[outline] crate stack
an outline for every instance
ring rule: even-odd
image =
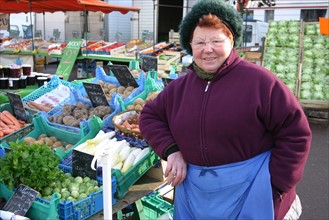
[[[271,71],[287,85],[296,97],[298,93],[298,71],[300,67],[300,46],[302,34],[301,22],[292,20],[290,21],[274,21],[270,22],[269,27],[266,38],[263,58],[262,65]]]
[[[317,22],[304,23],[302,54],[302,67],[300,73],[300,87],[298,95],[299,100],[309,120],[310,121],[325,124],[329,124],[329,53],[329,36],[320,34],[319,23]]]
[[[172,29],[169,33],[169,41],[170,43],[174,43],[176,45],[180,45],[180,37],[179,32],[174,32]]]
[[[273,21],[269,25],[262,62],[262,66],[272,71],[291,89],[299,101],[309,119],[309,121],[329,125],[329,46],[329,35],[320,35],[319,22],[281,21]]]

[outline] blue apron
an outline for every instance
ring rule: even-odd
[[[174,214],[173,218],[178,220],[183,219],[249,219],[247,220],[256,219],[269,220],[274,219],[274,212],[272,196],[272,191],[270,179],[269,164],[271,151],[268,151],[248,160],[219,166],[207,167],[199,166],[188,164],[186,178],[183,183],[175,187],[174,210]]]

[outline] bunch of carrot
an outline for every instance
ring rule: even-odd
[[[9,111],[5,110],[1,112],[0,113],[0,138],[16,131],[22,128],[27,125],[27,123],[21,120],[19,120],[12,114]]]

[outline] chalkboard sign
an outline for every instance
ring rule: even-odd
[[[93,159],[94,156],[80,151],[75,149],[74,149],[72,153],[72,176],[76,177],[77,176],[86,177],[86,176],[92,179],[96,179],[97,178],[97,174],[96,170],[91,169],[91,163]]]
[[[158,65],[158,61],[157,57],[146,55],[142,56],[141,57],[141,69],[145,72],[147,72],[153,70],[157,71]]]
[[[109,105],[103,90],[101,86],[102,85],[91,83],[85,83],[84,81],[83,85],[93,106],[93,107],[102,106],[109,106]]]
[[[18,94],[7,92],[7,95],[11,106],[13,111],[13,115],[18,119],[27,122],[27,118],[26,111],[25,111],[23,103],[20,95]]]
[[[35,199],[39,192],[25,185],[21,184],[20,184],[14,193],[11,197],[7,202],[3,209],[4,211],[8,211],[21,216],[25,216],[25,215],[33,203]]]
[[[79,39],[73,39],[69,41],[64,51],[60,62],[58,67],[55,74],[62,75],[64,80],[68,80],[74,65],[77,57],[80,50],[82,41]]]
[[[162,79],[164,86],[168,86],[166,85],[175,79],[167,78],[162,78]]]
[[[110,71],[112,71],[114,75],[117,79],[119,81],[120,85],[126,87],[131,86],[135,88],[139,87],[134,77],[126,65],[110,65],[109,67]]]

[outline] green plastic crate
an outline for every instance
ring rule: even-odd
[[[157,192],[154,193],[147,196],[144,196],[141,200],[143,207],[143,209],[146,219],[151,220],[155,220],[162,215],[166,213],[168,213],[171,217],[173,216],[174,206],[174,205],[163,199],[161,195]]]
[[[46,134],[50,136],[54,136],[60,140],[74,145],[72,147],[65,151],[63,149],[59,148],[54,149],[54,152],[58,155],[61,160],[72,153],[73,149],[81,143],[96,136],[96,135],[100,130],[102,128],[103,124],[100,118],[95,116],[90,120],[89,124],[90,128],[88,133],[86,133],[86,127],[82,128],[79,133],[70,132],[65,130],[60,129],[56,127],[49,125],[42,116],[36,115],[33,120],[34,129],[27,134],[23,135],[16,139],[22,142],[24,137],[32,137],[36,139],[42,134]],[[9,142],[5,143],[1,143],[4,148],[10,148]]]

